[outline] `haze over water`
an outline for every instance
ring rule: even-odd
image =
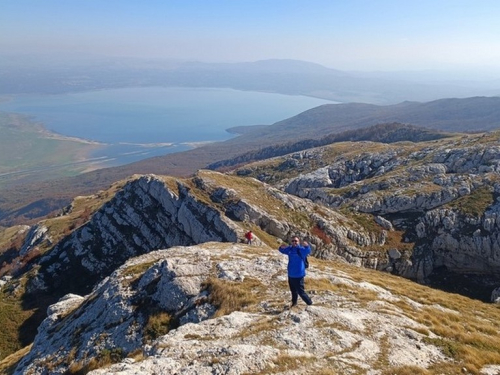
[[[76,137],[105,143],[109,146],[92,156],[102,156],[119,158],[115,165],[173,152],[178,152],[190,148],[189,143],[226,140],[235,136],[225,131],[230,127],[247,125],[269,125],[314,107],[331,102],[315,98],[267,93],[207,88],[176,88],[148,87],[115,89],[56,95],[34,95],[16,96],[12,100],[0,103],[0,110],[31,115],[35,121],[42,122],[47,129],[62,135]],[[161,144],[173,144],[169,148]]]

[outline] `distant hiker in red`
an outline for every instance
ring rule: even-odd
[[[246,241],[247,239],[247,244],[252,245],[253,235],[252,231],[248,231],[245,235]]]
[[[279,251],[283,254],[288,255],[288,281],[292,299],[291,302],[291,307],[297,306],[298,295],[308,305],[312,305],[312,300],[305,291],[304,286],[304,278],[306,274],[305,257],[310,254],[311,249],[307,241],[303,241],[301,247],[299,238],[295,235],[292,239],[292,243],[288,246],[283,244],[279,247]]]

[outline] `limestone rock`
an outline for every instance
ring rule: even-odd
[[[334,364],[338,373],[373,368],[383,350],[390,366],[416,366],[425,368],[438,361],[451,361],[432,342],[440,341],[433,333],[421,334],[425,327],[406,315],[398,312],[397,301],[409,298],[396,295],[384,288],[365,281],[355,282],[344,272],[327,265],[309,270],[308,278],[322,280],[372,294],[377,297],[370,301],[359,302],[334,293],[312,294],[314,305],[293,310],[283,310],[283,305],[289,301],[289,292],[285,285],[286,259],[274,249],[262,248],[258,252],[245,245],[210,242],[192,247],[179,247],[151,252],[129,260],[104,280],[87,297],[67,296],[49,309],[50,314],[42,324],[31,350],[18,365],[15,374],[62,374],[98,364],[100,359],[111,354],[115,364],[102,369],[96,368],[88,374],[149,374],[188,373],[207,374],[219,373],[234,374],[265,372],[267,368],[279,370],[279,358],[312,359],[297,366],[298,373],[315,373]],[[210,291],[203,284],[211,280],[242,286],[256,301],[250,310],[236,310],[221,316],[215,314],[218,307],[212,304]],[[156,338],[147,336],[149,322],[160,313],[170,314],[179,325],[164,333],[159,332]],[[413,302],[413,309],[421,309],[419,303]]]
[[[445,267],[452,272],[494,275],[500,270],[499,216],[500,208],[498,201],[500,190],[497,178],[500,167],[500,150],[497,134],[484,139],[488,135],[469,136],[420,147],[416,144],[410,146],[355,143],[360,150],[341,154],[326,163],[324,159],[319,159],[315,169],[308,161],[297,158],[295,168],[303,171],[297,176],[278,183],[286,192],[333,208],[348,209],[373,215],[375,221],[386,230],[404,231],[406,242],[415,242],[412,256],[390,265],[382,252],[378,259],[363,260],[363,247],[368,245],[360,231],[352,228],[350,238],[357,242],[356,250],[347,252],[345,246],[341,255],[337,249],[324,247],[319,249],[318,254],[326,259],[338,254],[357,264],[387,269],[423,283],[438,267]],[[319,158],[335,150],[335,145],[315,149]],[[485,203],[489,194],[491,202]],[[353,253],[359,254],[352,258]]]
[[[212,241],[238,243],[250,224],[271,236],[286,241],[293,235],[299,235],[307,240],[316,248],[323,248],[315,255],[341,256],[353,263],[372,267],[376,264],[382,264],[384,260],[375,260],[361,248],[377,244],[384,244],[386,234],[375,235],[366,231],[352,220],[328,208],[318,209],[314,203],[294,196],[252,179],[253,191],[244,186],[240,189],[227,187],[222,181],[224,177],[220,173],[204,171],[200,173],[191,180],[169,179],[152,175],[142,176],[126,184],[120,192],[93,215],[89,221],[54,246],[41,260],[38,272],[28,285],[28,293],[42,292],[63,295],[67,293],[86,294],[96,284],[131,257],[159,249],[204,243]],[[310,228],[319,228],[332,239],[325,243],[323,238],[314,233]],[[256,233],[255,245],[261,245],[262,241]],[[390,222],[383,221],[384,225],[390,227]]]
[[[495,289],[494,289],[491,296],[491,302],[498,304],[500,304],[500,287]]]
[[[50,237],[48,235],[48,228],[42,225],[36,225],[32,227],[28,233],[27,237],[22,247],[19,252],[20,256],[25,256],[26,254],[45,241],[50,241]]]

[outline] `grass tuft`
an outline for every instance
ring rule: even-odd
[[[168,333],[170,330],[172,322],[172,316],[164,311],[157,311],[148,315],[148,320],[144,328],[144,340],[147,342],[155,339]]]
[[[251,291],[253,290],[262,288],[262,284],[258,280],[246,279],[242,282],[235,282],[225,281],[215,278],[211,278],[203,283],[202,288],[209,292],[209,302],[216,307],[217,311],[215,317],[223,316],[231,313],[231,312],[244,310],[260,302],[259,298]]]

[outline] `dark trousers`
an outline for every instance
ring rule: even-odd
[[[298,296],[300,296],[304,302],[308,305],[312,305],[312,301],[305,291],[304,286],[304,277],[299,278],[295,278],[289,277],[288,279],[289,287],[291,292],[292,298],[292,305],[296,305],[297,304]]]

